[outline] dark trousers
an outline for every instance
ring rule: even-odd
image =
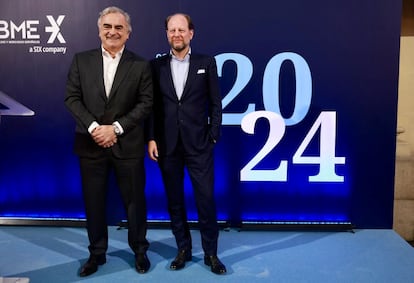
[[[208,149],[201,153],[196,155],[187,154],[184,149],[181,142],[179,142],[176,149],[171,155],[160,157],[159,163],[167,196],[168,204],[168,209],[171,220],[171,225],[172,231],[175,237],[178,249],[191,249],[192,245],[190,232],[185,205],[184,186],[184,167],[186,166],[190,177],[194,193],[198,215],[198,220],[201,236],[203,250],[206,255],[217,255],[218,228],[215,202],[214,197],[214,164],[213,145],[211,144]]]
[[[145,184],[145,177],[144,162],[143,158],[135,159],[120,159],[114,158],[109,149],[107,155],[96,159],[80,158],[80,164],[82,180],[83,192],[87,222],[87,229],[89,241],[89,250],[91,255],[101,255],[106,253],[108,246],[108,229],[106,219],[106,208],[108,181],[111,170],[114,170],[115,175],[122,199],[128,222],[128,241],[129,245],[135,254],[147,251],[149,244],[146,239],[147,225],[147,214],[145,194],[144,190]]]

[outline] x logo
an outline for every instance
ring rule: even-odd
[[[63,21],[65,16],[64,15],[60,15],[57,19],[56,22],[53,17],[49,15],[46,16],[49,21],[51,25],[52,26],[49,26],[45,27],[45,31],[51,34],[47,42],[48,43],[53,43],[56,39],[57,38],[58,39],[60,43],[67,43],[60,32],[60,25],[61,25]]]

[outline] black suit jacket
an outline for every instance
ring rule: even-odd
[[[104,153],[105,149],[96,144],[87,130],[93,121],[97,121],[100,125],[111,125],[115,120],[119,122],[124,130],[124,134],[118,137],[118,142],[111,148],[115,156],[119,158],[134,158],[144,156],[144,121],[151,111],[153,99],[153,91],[151,73],[149,63],[142,58],[125,49],[120,60],[109,97],[106,96],[103,77],[103,61],[101,48],[75,54],[68,75],[65,103],[76,120],[76,130],[74,148],[76,154],[85,157],[96,157]]]
[[[216,63],[214,57],[197,54],[191,54],[188,75],[181,99],[178,100],[172,79],[170,63],[171,57],[167,55],[157,58],[151,61],[154,85],[154,110],[149,125],[149,139],[156,140],[160,155],[168,155],[173,151],[177,143],[178,137],[181,137],[184,148],[187,153],[194,154],[204,151],[209,144],[218,140],[220,136],[220,129],[222,118],[222,111],[221,98],[218,80]]]

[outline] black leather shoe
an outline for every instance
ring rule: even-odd
[[[94,256],[91,255],[88,260],[82,267],[79,275],[82,277],[85,277],[90,275],[96,272],[98,268],[98,265],[102,265],[106,263],[106,255]]]
[[[219,260],[217,256],[204,256],[204,261],[205,265],[210,266],[213,273],[219,274],[223,274],[227,273],[226,268],[223,263]]]
[[[147,253],[138,253],[140,254],[136,254],[135,260],[136,258],[135,265],[137,272],[142,274],[147,272],[149,270],[150,266],[150,262],[146,254]]]
[[[170,269],[174,270],[178,270],[184,268],[185,266],[185,262],[187,261],[191,261],[192,259],[192,255],[191,250],[180,250],[175,258],[172,262],[170,266]]]

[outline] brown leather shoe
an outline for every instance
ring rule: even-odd
[[[205,265],[210,266],[213,273],[221,275],[227,273],[226,268],[223,263],[219,260],[217,256],[204,256],[204,261]]]
[[[170,266],[170,269],[174,270],[178,270],[184,268],[185,266],[185,262],[187,261],[191,261],[192,259],[192,255],[191,250],[180,250],[175,258],[172,262]]]

